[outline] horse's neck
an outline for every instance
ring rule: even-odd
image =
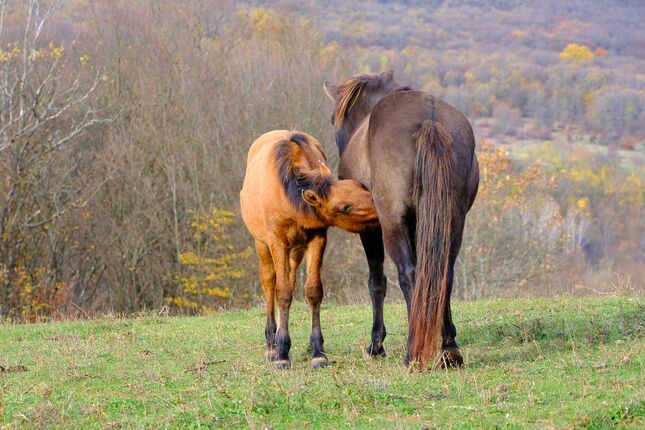
[[[370,190],[370,177],[368,135],[369,115],[364,119],[358,126],[345,146],[344,150],[341,154],[339,168],[339,177],[345,179],[354,179],[361,183]]]

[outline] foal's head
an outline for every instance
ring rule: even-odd
[[[329,183],[324,195],[313,189],[305,189],[302,193],[303,198],[327,224],[339,227],[350,232],[358,233],[378,226],[378,219],[370,192],[361,184],[354,180],[334,180]]]
[[[291,204],[297,209],[297,213],[309,218],[313,216],[322,221],[325,225],[336,226],[351,232],[359,232],[378,226],[378,220],[370,192],[361,184],[354,180],[337,180],[327,166],[325,154],[319,142],[312,137],[303,133],[294,132],[289,139],[281,141],[276,147],[276,161],[283,188]]]

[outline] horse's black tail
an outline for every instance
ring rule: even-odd
[[[425,121],[416,135],[416,157],[415,161],[414,196],[416,203],[416,265],[415,284],[411,300],[410,329],[410,360],[419,362],[424,368],[430,360],[434,360],[441,348],[442,327],[447,296],[449,255],[451,244],[451,234],[454,205],[452,196],[453,182],[452,170],[454,157],[451,137],[440,123]]]

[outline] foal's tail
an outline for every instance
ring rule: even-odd
[[[416,202],[416,273],[414,290],[412,294],[409,330],[410,340],[410,360],[419,362],[424,368],[430,360],[434,360],[441,348],[442,328],[448,291],[448,268],[451,243],[451,225],[454,205],[451,194],[453,185],[452,166],[454,157],[451,137],[439,122],[424,121],[416,136],[416,148],[415,171],[413,196]]]

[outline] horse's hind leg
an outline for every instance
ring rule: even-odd
[[[446,302],[444,310],[444,318],[442,332],[443,367],[458,367],[463,365],[463,357],[456,341],[456,328],[452,320],[450,298],[454,276],[454,268],[456,257],[451,254],[449,263],[448,276],[447,282],[448,282]]]
[[[463,234],[464,218],[460,218],[452,221],[456,227],[453,230],[453,237],[450,254],[449,261],[447,281],[447,291],[446,302],[444,310],[444,318],[442,330],[442,335],[443,339],[442,343],[443,357],[444,361],[443,365],[447,367],[460,367],[463,363],[463,357],[458,347],[456,340],[456,328],[452,320],[451,307],[451,296],[454,278],[454,268],[461,244]]]
[[[322,333],[320,321],[320,309],[323,296],[323,287],[321,279],[321,270],[326,243],[326,231],[311,237],[308,243],[306,253],[307,277],[305,284],[305,295],[311,309],[312,327],[310,339],[312,350],[312,368],[319,368],[326,367],[329,363],[323,347],[324,339]]]
[[[275,298],[279,314],[279,321],[275,339],[277,350],[277,356],[274,363],[277,368],[285,369],[290,367],[290,358],[289,354],[291,343],[288,326],[289,322],[289,311],[293,296],[294,285],[290,281],[295,278],[290,277],[290,251],[279,240],[274,240],[270,247],[276,274],[276,279]]]
[[[384,258],[384,248],[381,229],[365,232],[360,235],[364,250],[368,261],[369,271],[369,278],[368,285],[372,303],[373,315],[373,324],[371,332],[371,342],[366,351],[371,357],[385,356],[385,350],[383,346],[383,342],[386,336],[386,329],[384,324],[383,305],[387,289],[387,279],[384,274],[383,268]]]
[[[256,240],[255,247],[260,263],[260,276],[265,298],[266,310],[266,320],[265,333],[267,352],[266,350],[266,359],[273,362],[277,356],[277,352],[275,338],[277,325],[276,327],[274,306],[276,275],[273,260],[268,246]]]
[[[400,223],[386,223],[382,222],[383,236],[385,248],[395,264],[397,269],[399,284],[405,299],[407,312],[408,326],[410,322],[410,315],[411,297],[414,289],[415,281],[415,262],[414,237],[413,228],[405,220]],[[409,355],[410,346],[408,338],[408,343],[407,354],[404,363],[407,366],[410,360]],[[405,219],[401,215],[400,217],[382,218],[385,219]]]

